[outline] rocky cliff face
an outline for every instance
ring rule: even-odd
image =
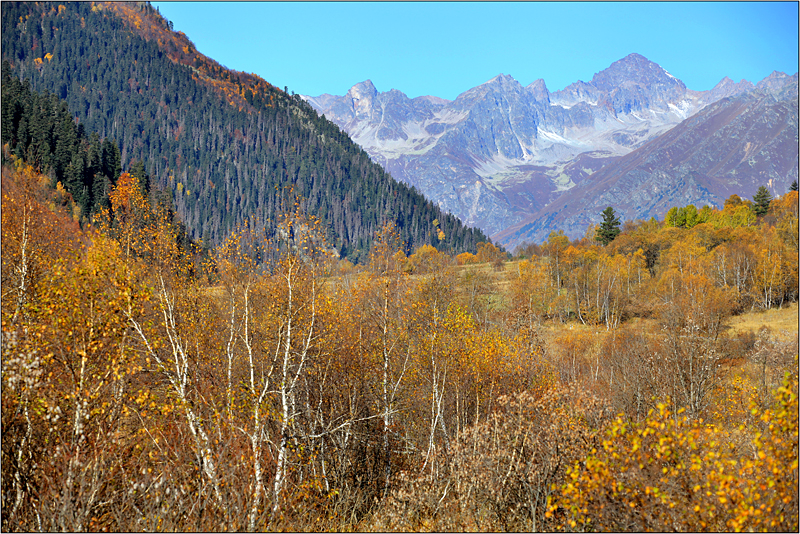
[[[692,91],[661,67],[638,54],[631,54],[596,74],[590,82],[578,81],[561,90],[550,94],[543,79],[524,87],[512,77],[502,74],[461,94],[453,101],[430,97],[409,98],[398,90],[379,92],[369,80],[356,85],[344,96],[304,97],[315,109],[340,126],[379,163],[395,177],[415,186],[424,194],[468,224],[496,234],[513,226],[518,228],[601,169],[631,153],[716,101],[753,91],[755,86],[744,80],[737,84],[725,77],[712,91]],[[778,98],[792,78],[782,73],[775,73],[758,84],[762,93]]]

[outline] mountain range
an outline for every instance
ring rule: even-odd
[[[354,85],[346,95],[302,96],[312,107],[339,126],[394,177],[412,185],[467,224],[477,226],[507,246],[544,241],[552,230],[562,229],[572,238],[582,236],[590,224],[599,222],[602,209],[611,204],[624,219],[662,217],[672,205],[719,205],[732,193],[750,197],[761,184],[781,195],[798,175],[797,126],[797,76],[774,72],[756,85],[744,80],[737,83],[726,77],[709,91],[694,91],[657,64],[638,54],[630,54],[598,73],[588,82],[579,81],[551,94],[542,78],[526,86],[503,74],[463,93],[452,101],[430,96],[410,98],[400,91],[378,92],[370,80]]]

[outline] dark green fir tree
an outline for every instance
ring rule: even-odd
[[[765,186],[760,186],[753,198],[753,204],[752,209],[756,216],[760,216],[765,215],[768,211],[770,203],[773,199],[772,195]]]
[[[620,227],[621,221],[615,214],[613,208],[609,206],[602,212],[603,220],[596,231],[595,240],[601,243],[605,246],[614,240],[621,232]]]

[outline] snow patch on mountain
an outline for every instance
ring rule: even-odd
[[[466,119],[470,114],[470,110],[457,110],[449,108],[445,108],[434,113],[434,118],[427,121],[425,125],[426,127],[430,124],[435,123],[448,124],[450,125],[459,123]]]
[[[693,110],[693,106],[691,101],[687,99],[684,99],[676,105],[672,103],[668,103],[669,108],[678,116],[681,120],[686,118],[692,114]]]
[[[474,168],[475,173],[482,178],[489,178],[505,171],[512,167],[524,164],[525,160],[509,158],[499,153],[488,159],[480,159],[472,155]]]
[[[381,137],[379,134],[384,124],[383,112],[379,123],[359,121],[349,128],[349,135],[363,148],[371,152],[377,152],[385,159],[395,159],[405,155],[421,155],[427,153],[447,131],[447,127],[457,124],[465,120],[470,114],[469,110],[455,110],[446,108],[434,113],[432,117],[420,122],[413,120],[402,122],[398,131],[394,130],[395,135],[390,137]],[[444,125],[438,133],[432,134],[428,128],[432,125]],[[401,131],[403,135],[396,135]]]
[[[551,145],[556,144],[564,145],[576,149],[578,153],[591,149],[591,145],[575,137],[566,137],[557,133],[539,128],[538,133],[537,145],[540,149],[545,148]]]

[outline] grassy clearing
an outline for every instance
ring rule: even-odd
[[[762,310],[749,312],[736,316],[730,318],[727,323],[733,332],[738,333],[752,332],[756,333],[764,326],[768,327],[772,332],[773,336],[787,340],[798,335],[798,303],[790,303],[779,309]]]

